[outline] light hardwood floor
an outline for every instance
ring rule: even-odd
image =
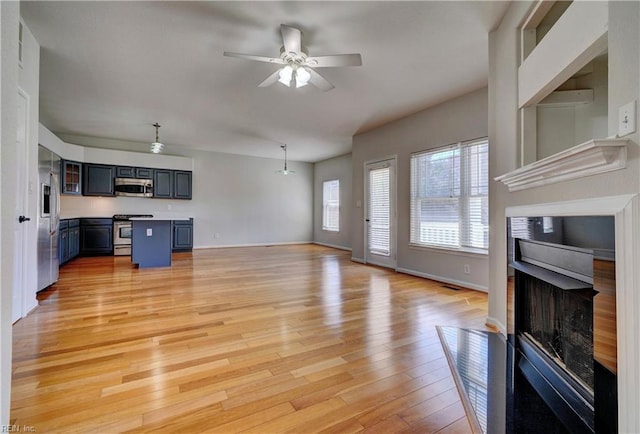
[[[276,432],[373,432],[466,433],[470,429],[434,326],[457,325],[483,329],[488,307],[486,293],[445,288],[441,283],[351,262],[350,253],[314,245],[199,250],[173,256],[173,268],[141,270],[131,268],[128,257],[79,258],[62,268],[58,284],[40,294],[40,306],[14,326],[13,373],[11,424],[33,427],[38,433],[65,432],[181,432],[185,433]]]

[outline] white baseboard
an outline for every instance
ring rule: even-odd
[[[353,250],[349,247],[342,246],[325,243],[314,241],[313,244],[324,246],[347,251],[351,251]]]
[[[399,272],[416,276],[426,278],[437,281],[450,284],[484,292],[488,292],[488,288],[484,286],[445,277],[417,271],[403,268],[397,268],[396,272]]]
[[[298,241],[294,242],[289,242],[267,243],[261,243],[239,244],[221,245],[199,246],[194,246],[193,250],[206,249],[226,248],[247,247],[258,247],[275,246],[292,245],[311,244],[314,242],[308,241]]]
[[[366,264],[365,260],[361,258],[357,258],[352,256],[351,261],[363,264]]]

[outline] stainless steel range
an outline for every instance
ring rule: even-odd
[[[150,218],[154,215],[134,214],[117,214],[113,216],[113,232],[114,254],[116,256],[122,256],[131,255],[132,224],[133,223],[129,220],[134,217],[146,217]]]

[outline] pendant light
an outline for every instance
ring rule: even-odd
[[[158,130],[161,126],[156,121],[156,123],[152,125],[155,127],[156,131],[156,135],[155,142],[151,143],[150,148],[151,152],[154,153],[160,153],[162,150],[164,146],[163,144],[159,142],[158,131]]]
[[[292,170],[288,170],[287,165],[287,145],[285,144],[280,146],[283,149],[284,153],[284,166],[283,170],[279,170],[275,172],[277,173],[281,173],[281,174],[286,176],[287,175],[293,174],[296,172]]]

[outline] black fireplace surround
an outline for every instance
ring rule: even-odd
[[[513,418],[526,411],[529,399],[524,389],[530,389],[546,404],[567,432],[617,432],[617,411],[615,303],[615,254],[613,217],[599,216],[579,217],[512,217],[509,221],[509,257],[513,276],[510,280],[508,342],[514,355],[510,363],[513,377],[523,377],[529,385],[514,392]]]

